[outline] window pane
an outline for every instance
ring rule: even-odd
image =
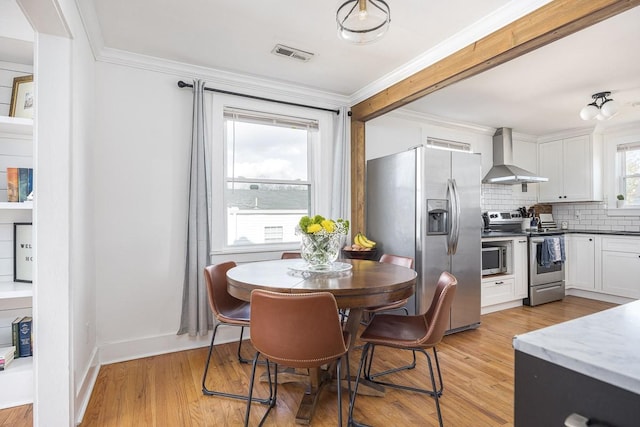
[[[640,205],[640,178],[636,177],[626,177],[624,180],[626,191],[625,198],[626,196],[626,204],[631,204]]]
[[[625,175],[631,175],[640,174],[640,150],[630,150],[625,153],[625,157],[626,161],[625,166]]]
[[[227,245],[233,246],[272,243],[278,243],[299,242],[299,237],[295,235],[295,227],[302,215],[309,215],[310,197],[309,185],[299,185],[228,182],[225,191],[225,199],[227,203]]]
[[[304,129],[296,129],[257,123],[250,123],[234,120],[226,120],[227,168],[226,175],[230,178],[293,180],[308,181],[307,162],[307,155],[308,131]]]

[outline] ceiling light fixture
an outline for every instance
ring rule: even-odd
[[[387,3],[382,0],[349,0],[341,4],[338,8],[336,14],[336,21],[338,25],[338,34],[340,38],[348,42],[356,44],[365,44],[373,42],[381,38],[388,31],[390,20],[390,9]]]
[[[619,110],[619,104],[612,99],[606,98],[611,95],[611,91],[604,91],[592,95],[593,102],[584,107],[580,112],[580,117],[584,120],[590,120],[594,119],[602,120],[606,120],[614,116]]]

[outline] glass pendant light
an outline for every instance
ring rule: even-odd
[[[356,44],[365,44],[373,42],[380,39],[388,30],[390,21],[390,9],[387,3],[382,0],[350,0],[341,4],[338,8],[336,14],[336,20],[338,27],[338,34],[340,38],[348,42]]]

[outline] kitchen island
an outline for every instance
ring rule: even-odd
[[[589,425],[596,425],[621,427],[640,425],[640,301],[635,301],[594,314],[514,337],[513,344],[515,351],[515,423],[516,427],[539,426],[563,426],[570,414],[577,414],[589,420]]]

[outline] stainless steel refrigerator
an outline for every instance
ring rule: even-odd
[[[451,311],[449,332],[455,332],[479,326],[480,320],[481,262],[481,155],[419,146],[407,151],[367,161],[366,208],[366,235],[377,242],[382,252],[413,257],[418,277],[415,294],[408,308],[415,313],[422,313],[427,310],[433,297],[438,278],[443,270],[450,271],[458,280],[458,287]]]

